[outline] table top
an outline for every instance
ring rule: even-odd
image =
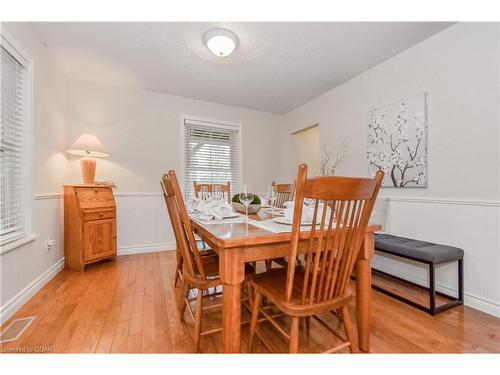
[[[250,223],[232,223],[202,224],[192,219],[191,221],[193,226],[196,231],[203,239],[220,248],[228,248],[276,243],[283,242],[289,242],[291,238],[291,231],[286,233],[274,233],[255,226]],[[249,218],[257,221],[272,219],[271,214],[267,212],[258,212],[257,214],[249,215]],[[374,232],[382,230],[382,226],[378,224],[369,224],[366,232]],[[305,239],[309,238],[310,230],[301,232],[301,238]]]

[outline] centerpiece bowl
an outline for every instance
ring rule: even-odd
[[[253,194],[254,198],[251,204],[249,204],[248,209],[248,214],[254,214],[258,212],[261,208],[261,201],[257,194]],[[239,199],[239,194],[235,194],[232,199],[232,205],[236,211],[241,213],[245,213],[245,205],[240,202]]]

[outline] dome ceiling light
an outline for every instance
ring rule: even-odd
[[[215,55],[219,57],[227,57],[237,48],[238,44],[238,39],[236,35],[232,32],[228,30],[224,29],[212,29],[207,32],[204,37],[204,42],[209,50]]]

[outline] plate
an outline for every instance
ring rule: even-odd
[[[271,207],[267,207],[265,208],[261,208],[261,211],[266,213],[269,214],[273,214],[273,216],[283,216],[284,214],[284,209],[280,208],[276,208],[276,206],[273,210]]]
[[[187,215],[196,220],[205,220],[206,222],[206,215],[199,213],[192,213]],[[237,212],[233,212],[235,213],[228,214],[224,216],[223,215],[223,219],[227,219],[239,217],[240,216]]]
[[[273,222],[274,221],[278,223],[283,224],[292,225],[293,223],[294,222],[290,221],[284,217],[275,217],[277,218],[273,218]],[[301,226],[305,226],[310,225],[308,226],[312,225],[312,222],[301,222]]]
[[[230,218],[235,218],[240,216],[240,214],[236,212],[233,212],[235,213],[225,215],[224,214],[223,219]]]

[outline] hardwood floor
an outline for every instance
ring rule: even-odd
[[[36,315],[36,319],[18,341],[5,344],[0,347],[0,352],[14,352],[37,346],[54,353],[187,353],[192,352],[192,339],[185,326],[179,321],[173,285],[175,265],[175,252],[163,252],[118,257],[116,261],[106,261],[87,266],[85,273],[64,270],[17,312],[12,319]],[[371,353],[431,353],[500,352],[500,319],[467,307],[459,306],[434,317],[373,290],[373,325],[371,339]],[[299,352],[319,352],[335,344],[335,337],[322,327],[321,323],[312,318],[309,334],[302,323],[300,327]],[[261,328],[263,337],[280,351],[286,352],[289,344],[267,323],[262,323]],[[218,333],[201,338],[201,350],[205,353],[218,353],[222,351],[222,335]],[[204,316],[203,324],[205,330],[221,326],[221,312],[213,311]],[[333,327],[338,326],[338,319],[331,313],[321,317]],[[254,352],[265,353],[269,351],[258,339],[254,347]],[[244,353],[247,349],[248,328],[247,324],[242,330]],[[186,312],[187,329],[192,329],[192,322]],[[243,321],[249,319],[249,313],[244,309]],[[350,305],[351,316],[354,317],[354,305]],[[220,296],[211,298],[215,304]]]

